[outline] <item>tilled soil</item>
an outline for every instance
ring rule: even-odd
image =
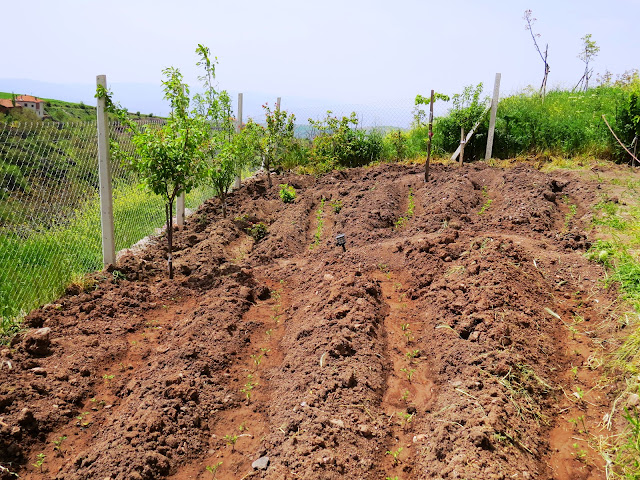
[[[229,218],[223,220],[217,200],[206,203],[176,235],[176,279],[167,280],[164,241],[139,254],[124,255],[116,270],[95,274],[95,283],[72,287],[66,296],[26,317],[27,330],[0,352],[0,477],[71,479],[385,479],[604,479],[601,462],[589,445],[589,436],[599,432],[613,392],[597,383],[601,373],[599,358],[615,325],[610,317],[617,292],[602,289],[603,268],[584,259],[591,206],[596,200],[597,186],[565,173],[545,174],[525,165],[506,170],[475,164],[461,168],[434,166],[432,181],[425,185],[421,167],[394,165],[334,172],[319,178],[291,175],[275,177],[274,188],[266,188],[264,178],[249,181],[229,198]],[[299,195],[291,205],[278,198],[278,183],[293,184]],[[269,227],[266,237],[256,242],[247,232],[261,221]],[[334,244],[338,233],[346,235],[346,252]]]

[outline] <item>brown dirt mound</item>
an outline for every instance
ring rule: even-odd
[[[348,478],[451,479],[602,479],[601,464],[589,447],[584,430],[596,431],[610,400],[606,389],[594,389],[599,374],[594,338],[613,327],[607,317],[616,293],[603,290],[597,282],[602,268],[585,260],[589,206],[595,202],[595,186],[566,174],[545,174],[523,165],[505,171],[479,164],[459,168],[435,166],[432,182],[424,185],[421,168],[395,165],[336,172],[318,178],[290,175],[277,178],[272,189],[266,189],[262,179],[251,181],[229,197],[230,218],[222,219],[217,201],[206,203],[176,235],[176,281],[167,281],[162,242],[139,256],[127,255],[115,271],[96,274],[95,289],[66,297],[27,316],[28,329],[0,353],[0,465],[24,478],[95,479],[219,478],[328,479]],[[294,203],[286,206],[277,196],[278,182],[293,185],[299,193]],[[266,237],[257,241],[247,234],[248,227],[261,222],[269,226]],[[333,244],[338,232],[347,235],[346,253]],[[14,478],[0,468],[0,478]],[[264,456],[262,467],[251,463]]]

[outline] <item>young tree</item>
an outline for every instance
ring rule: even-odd
[[[99,85],[96,96],[105,98],[108,110],[115,114],[121,123],[131,132],[135,155],[128,155],[122,151],[116,152],[130,168],[139,174],[142,184],[155,194],[162,196],[165,202],[166,225],[168,246],[168,259],[169,279],[173,278],[172,248],[173,238],[173,204],[177,196],[187,193],[201,181],[205,168],[201,152],[202,146],[208,135],[208,125],[198,113],[190,108],[189,88],[184,82],[180,71],[175,68],[168,68],[163,71],[164,98],[170,102],[172,112],[166,123],[160,126],[146,125],[141,127],[130,119],[127,112],[111,100],[111,93]]]
[[[592,34],[587,34],[581,38],[583,45],[582,49],[578,56],[578,58],[584,62],[585,66],[584,73],[574,88],[575,90],[582,85],[581,89],[586,92],[588,89],[589,80],[593,73],[593,69],[589,69],[589,64],[597,55],[600,50],[600,48],[595,41],[591,40]]]
[[[534,46],[544,64],[544,74],[542,82],[540,89],[540,94],[544,100],[546,93],[546,88],[548,75],[550,71],[550,68],[547,60],[548,56],[548,43],[545,47],[544,55],[539,47],[536,39],[540,38],[541,34],[534,34],[533,29],[533,25],[537,19],[532,16],[532,10],[525,10],[523,19],[526,21],[525,29],[530,31]]]
[[[208,164],[207,177],[222,205],[223,217],[227,215],[226,202],[228,192],[238,172],[242,166],[236,154],[239,150],[239,144],[233,145],[236,135],[230,97],[225,90],[219,91],[214,86],[216,57],[212,58],[209,48],[199,43],[196,52],[200,58],[196,65],[204,69],[204,74],[198,78],[203,82],[204,93],[195,95],[194,99],[198,106],[199,113],[205,118],[209,125],[208,136],[204,149],[204,153]]]
[[[475,86],[471,85],[465,86],[462,93],[453,95],[452,99],[453,107],[450,111],[450,115],[457,126],[464,128],[465,132],[468,132],[480,118],[485,110],[488,101],[488,97],[481,99],[481,95],[483,91],[483,84],[482,82]]]
[[[266,113],[266,123],[267,125],[262,138],[262,148],[264,163],[268,179],[268,186],[272,188],[272,181],[270,173],[271,166],[277,166],[282,158],[286,155],[294,139],[294,129],[295,115],[276,108],[273,112],[266,103],[263,107]]]
[[[258,151],[259,139],[255,136],[256,132],[253,127],[249,127],[234,135],[230,142],[224,144],[217,153],[210,166],[208,176],[217,196],[221,200],[223,211],[223,217],[226,218],[227,214],[227,206],[226,202],[229,190],[231,187],[239,170],[253,163]]]

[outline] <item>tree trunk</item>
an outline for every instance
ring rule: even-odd
[[[166,226],[167,230],[168,250],[168,255],[167,259],[168,261],[169,275],[169,279],[173,279],[173,273],[172,250],[173,233],[172,216],[172,211],[173,201],[171,201],[165,205],[165,207],[167,222]]]
[[[270,173],[270,160],[267,158],[265,165],[267,173],[268,183],[269,188],[273,187],[272,186],[272,181]]]
[[[227,205],[226,200],[227,196],[226,192],[222,192],[221,197],[222,206],[223,218],[226,218],[227,216]]]

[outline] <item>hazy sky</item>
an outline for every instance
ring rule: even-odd
[[[94,85],[96,74],[106,74],[118,99],[117,84],[148,83],[150,93],[161,81],[161,70],[169,65],[180,68],[189,83],[197,83],[195,46],[202,42],[219,58],[217,79],[221,88],[264,95],[259,103],[282,95],[285,106],[287,97],[337,102],[388,105],[412,98],[418,93],[427,94],[431,88],[451,94],[472,83],[484,82],[487,94],[491,90],[495,72],[501,72],[503,92],[511,92],[529,85],[539,86],[544,67],[524,26],[523,11],[532,8],[541,47],[549,43],[550,85],[574,86],[585,68],[578,58],[582,36],[589,32],[602,49],[593,64],[596,73],[608,70],[617,73],[640,66],[640,38],[637,28],[640,11],[640,0],[581,1],[551,0],[493,0],[487,1],[433,0],[325,0],[319,3],[302,0],[253,1],[155,0],[2,0],[6,11],[16,20],[2,23],[6,60],[0,68],[0,79],[27,79],[53,83]],[[93,104],[93,99],[80,92],[78,99]]]

